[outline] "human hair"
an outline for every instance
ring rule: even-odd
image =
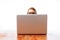
[[[29,10],[32,9],[34,12],[34,14],[38,14],[36,13],[36,9],[34,7],[30,7],[28,10],[27,14],[29,14]]]

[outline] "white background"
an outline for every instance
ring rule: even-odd
[[[27,11],[29,7],[33,7],[37,10],[37,14],[47,14],[48,16],[47,21],[48,19],[47,24],[47,32],[50,33],[56,33],[54,34],[58,33],[59,35],[60,31],[60,0],[0,0],[0,32],[14,31],[15,33],[17,30],[17,17],[16,19],[17,15],[23,15],[27,14]]]

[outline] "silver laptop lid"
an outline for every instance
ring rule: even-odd
[[[17,15],[17,33],[20,34],[46,34],[47,32],[47,15]]]

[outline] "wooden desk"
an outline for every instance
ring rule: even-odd
[[[18,35],[18,40],[46,40],[46,35]]]

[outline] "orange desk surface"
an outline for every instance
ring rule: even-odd
[[[46,40],[46,35],[18,35],[18,40]]]

